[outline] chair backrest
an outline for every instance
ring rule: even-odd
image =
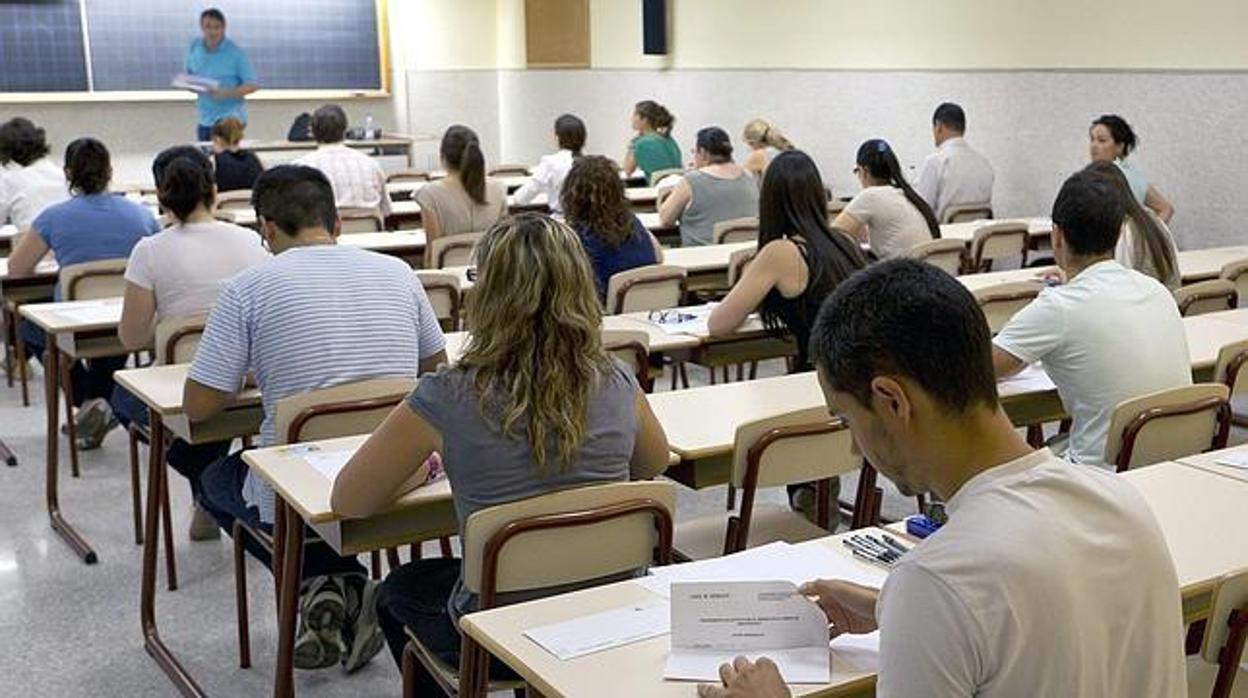
[[[593,580],[649,566],[658,547],[660,564],[670,560],[672,521],[675,510],[675,492],[672,483],[664,481],[639,481],[594,485],[563,490],[482,509],[467,517],[463,539],[463,579],[466,590],[479,594],[481,608],[491,607],[496,593],[538,589]]]
[[[990,271],[993,261],[999,259],[1021,256],[1022,260],[1021,264],[1025,267],[1029,243],[1029,225],[1024,222],[1007,222],[985,224],[974,231],[971,245],[971,270],[976,271]]]
[[[1214,377],[1213,381],[1225,385],[1233,396],[1240,393],[1248,392],[1248,380],[1242,380],[1248,377],[1248,372],[1240,372],[1244,365],[1248,360],[1248,338],[1225,345],[1219,350],[1215,365]]]
[[[639,384],[646,392],[650,392],[652,382],[650,378],[649,361],[649,335],[643,330],[626,330],[602,329],[602,339],[604,350],[609,354],[625,363],[633,372]]]
[[[125,292],[124,274],[128,259],[120,258],[81,263],[62,267],[59,274],[60,296],[64,301],[87,300],[123,297]]]
[[[714,244],[732,243],[754,241],[758,239],[759,229],[759,222],[757,217],[746,217],[722,221],[714,224],[712,229]]]
[[[1223,266],[1220,273],[1220,278],[1226,280],[1230,281],[1235,284],[1239,298],[1248,297],[1248,258],[1229,263]]]
[[[156,363],[161,365],[190,363],[193,359],[202,336],[207,319],[206,313],[182,318],[173,318],[159,321],[155,329],[155,341]]]
[[[731,483],[738,488],[746,486],[750,469],[755,468],[756,487],[770,487],[825,479],[858,470],[862,458],[852,453],[852,436],[844,420],[830,418],[825,407],[820,406],[786,413],[738,425],[735,432]]]
[[[395,405],[403,401],[414,388],[415,378],[379,378],[344,384],[328,388],[296,394],[278,401],[274,413],[276,436],[280,443],[294,443],[370,433],[381,423]]]
[[[472,266],[476,247],[485,234],[482,232],[472,232],[440,237],[433,240],[427,244],[427,266],[432,269],[440,269],[448,267]]]
[[[746,248],[732,252],[729,258],[727,272],[727,280],[729,287],[734,286],[736,282],[740,279],[746,267],[753,259],[757,253],[757,248]]]
[[[836,197],[831,197],[827,203],[827,211],[829,215],[829,222],[835,219],[846,207],[848,202]]]
[[[517,164],[502,164],[491,168],[487,172],[488,176],[494,177],[511,176],[526,176],[530,174],[528,166]]]
[[[1224,651],[1233,648],[1236,634],[1241,644],[1244,633],[1248,633],[1248,568],[1240,568],[1225,575],[1219,579],[1214,589],[1201,650],[1201,657],[1207,662],[1227,667],[1232,676],[1238,669],[1243,653],[1243,645],[1239,644],[1239,657]]]
[[[365,232],[379,232],[384,230],[384,220],[379,210],[374,208],[354,207],[345,207],[338,207],[338,214],[341,221],[341,233],[345,234]]]
[[[925,241],[916,245],[906,252],[906,256],[929,263],[955,276],[959,274],[965,265],[966,253],[966,244],[961,240],[944,238]]]
[[[235,190],[218,193],[214,202],[213,208],[213,212],[236,210],[242,210],[251,208],[252,191],[249,189],[244,190]]]
[[[1135,467],[1174,459],[1225,446],[1230,428],[1229,389],[1223,384],[1203,383],[1150,393],[1118,403],[1112,415],[1107,440],[1105,461],[1116,465],[1119,472]]]
[[[681,168],[668,168],[654,171],[650,176],[650,183],[655,186],[665,178],[673,175],[680,176],[685,173],[685,169]]]
[[[423,170],[404,170],[389,174],[386,178],[387,183],[398,182],[425,182],[430,181],[430,176],[428,172]]]
[[[1017,312],[1029,304],[1037,297],[1043,286],[1037,282],[1010,282],[983,287],[973,291],[973,295],[983,311],[992,334],[999,332]]]
[[[1181,315],[1186,317],[1237,308],[1238,302],[1238,292],[1236,282],[1220,278],[1200,282],[1175,289],[1173,293]]]
[[[683,267],[672,265],[649,265],[617,273],[611,276],[608,282],[606,310],[609,314],[667,309],[679,306],[685,296],[687,273]]]
[[[976,203],[952,205],[946,208],[941,220],[941,224],[968,222],[979,220],[993,220],[993,211],[990,203]]]
[[[422,269],[415,272],[444,331],[454,331],[458,329],[461,312],[461,293],[458,275],[436,270],[428,270]]]

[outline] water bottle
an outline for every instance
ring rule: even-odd
[[[380,138],[380,129],[376,127],[376,123],[371,113],[367,113],[365,117],[363,127],[363,139],[376,139]]]

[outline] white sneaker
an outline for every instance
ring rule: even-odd
[[[215,519],[196,503],[193,507],[189,529],[189,538],[193,541],[201,541],[220,539],[221,531]]]

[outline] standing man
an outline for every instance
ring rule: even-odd
[[[197,141],[206,142],[211,140],[211,129],[216,122],[227,117],[235,117],[246,125],[247,113],[244,97],[258,90],[256,74],[245,52],[225,36],[226,20],[220,9],[210,8],[200,14],[200,24],[202,37],[194,40],[190,46],[185,67],[186,74],[215,80],[220,84],[214,89],[197,95],[198,115]]]
[[[967,121],[963,109],[955,103],[942,103],[936,110],[933,117],[933,135],[937,151],[926,157],[914,188],[927,202],[942,223],[946,212],[953,205],[983,204],[991,205],[994,178],[993,168],[985,157],[970,147],[963,138]]]

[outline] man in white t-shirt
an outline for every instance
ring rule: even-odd
[[[933,115],[933,136],[937,150],[925,159],[914,185],[915,190],[926,200],[941,222],[948,208],[957,205],[982,204],[991,205],[994,179],[993,167],[985,157],[970,147],[964,138],[966,119],[963,109],[957,104],[941,103]]]
[[[69,199],[69,191],[63,169],[51,160],[44,130],[23,117],[16,117],[0,125],[0,215],[0,225],[9,221],[21,231],[27,231],[44,208]]]
[[[865,458],[907,495],[927,492],[947,502],[948,523],[896,562],[881,591],[840,581],[822,580],[804,585],[801,593],[816,599],[829,619],[832,635],[880,631],[878,697],[1119,696],[1169,698],[1186,694],[1181,601],[1175,569],[1158,525],[1146,502],[1126,479],[1097,469],[1073,467],[1045,450],[1032,450],[1017,432],[998,402],[988,324],[972,296],[959,282],[932,266],[903,258],[877,264],[843,282],[820,312],[810,348],[830,412],[846,420]],[[720,668],[723,686],[699,686],[699,695],[707,698],[788,696],[774,663],[740,658]]]
[[[330,104],[321,107],[313,113],[311,124],[312,133],[318,144],[317,150],[295,160],[293,164],[313,167],[321,171],[330,180],[335,196],[336,207],[368,208],[377,209],[383,217],[391,214],[391,201],[386,189],[386,175],[380,164],[373,158],[343,144],[348,124],[346,114],[340,106]]]
[[[1054,204],[1052,241],[1055,258],[1068,280],[1064,285],[1044,290],[1037,299],[1016,314],[994,339],[994,366],[998,377],[1010,376],[1029,364],[1042,361],[1073,421],[1066,457],[1074,463],[1103,466],[1112,412],[1119,402],[1155,391],[1192,384],[1191,365],[1184,326],[1171,292],[1151,277],[1123,267],[1113,257],[1124,216],[1122,202],[1110,183],[1092,173],[1080,172],[1066,181]]]

